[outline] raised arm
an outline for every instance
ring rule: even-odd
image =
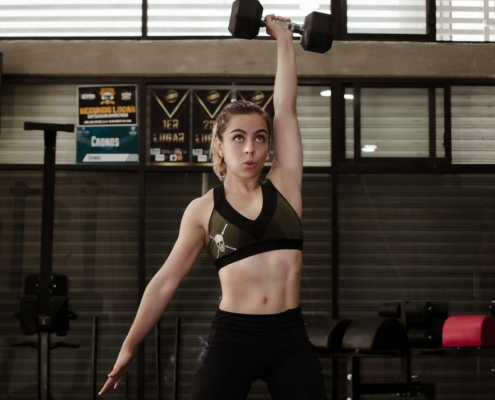
[[[183,277],[189,272],[205,242],[205,233],[200,221],[204,210],[204,206],[200,199],[196,199],[187,208],[183,216],[178,238],[169,256],[164,264],[148,284],[141,301],[135,319],[123,344],[112,372],[108,375],[108,379],[99,394],[102,395],[112,387],[117,388],[130,365],[135,349],[161,317]]]
[[[300,132],[296,112],[297,86],[297,75],[296,60],[292,32],[288,29],[276,24],[273,20],[291,21],[288,19],[268,14],[266,18],[267,24],[267,32],[277,40],[277,67],[274,90],[274,106],[275,114],[273,124],[273,133],[275,157],[268,177],[282,192],[296,209],[299,208],[296,201],[291,201],[292,197],[300,196],[303,158]]]

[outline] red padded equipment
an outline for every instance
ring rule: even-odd
[[[447,319],[444,324],[442,337],[443,347],[495,347],[495,318],[487,315],[462,315],[460,316],[452,316]]]

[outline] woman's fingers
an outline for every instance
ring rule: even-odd
[[[122,375],[121,377],[119,377],[116,381],[114,385],[114,389],[117,389],[120,385],[121,381],[123,377]]]
[[[111,388],[117,389],[118,388],[123,377],[123,375],[117,376],[113,376],[112,377],[110,373],[109,377],[99,393],[99,395],[103,395],[105,393]]]
[[[277,20],[286,22],[290,22],[292,20],[289,18],[285,18],[287,17],[278,16],[273,14],[269,14],[265,17],[266,19],[270,18],[272,20]]]
[[[282,35],[292,36],[292,31],[281,25],[275,22],[283,22],[287,23],[291,22],[290,18],[286,18],[281,16],[278,16],[273,14],[269,14],[265,17],[267,32],[268,34],[276,39],[277,39]]]
[[[108,378],[106,382],[98,394],[101,396],[102,395],[108,391],[113,385],[114,387],[114,379],[112,378]]]
[[[115,365],[114,368],[110,374],[108,374],[108,378],[102,389],[100,390],[99,395],[103,395],[106,392],[112,387],[116,390],[119,386],[121,381],[127,370],[127,368],[128,364],[123,367],[122,367]]]

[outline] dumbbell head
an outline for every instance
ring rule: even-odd
[[[228,29],[233,36],[238,38],[251,39],[255,38],[259,33],[262,18],[263,8],[258,0],[234,0],[232,7],[232,11]]]
[[[261,3],[257,0],[235,0],[232,5],[232,10],[228,29],[233,36],[238,38],[251,39],[255,38],[259,33],[260,27],[265,25],[262,20],[263,10]],[[308,51],[323,53],[327,52],[332,46],[334,34],[334,21],[332,15],[315,12],[311,12],[305,19],[303,32],[293,29],[294,31],[302,34],[301,43],[303,48]],[[298,24],[293,24],[299,28]]]
[[[301,40],[301,45],[305,50],[320,53],[324,53],[331,49],[334,35],[334,21],[332,15],[318,12],[313,12],[306,16],[304,24],[304,33]]]

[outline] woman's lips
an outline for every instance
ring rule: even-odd
[[[248,161],[242,164],[247,168],[254,168],[256,165],[256,163],[252,161]]]

